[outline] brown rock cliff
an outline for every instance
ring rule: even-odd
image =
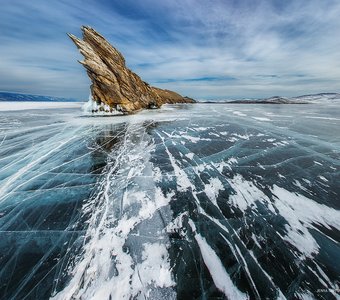
[[[126,67],[125,60],[122,54],[116,49],[102,36],[93,29],[87,26],[82,26],[83,40],[69,34],[69,36],[79,49],[80,53],[84,56],[84,60],[80,62],[86,69],[88,75],[92,81],[91,92],[93,100],[100,104],[102,103],[110,106],[110,108],[115,109],[124,113],[132,113],[138,110],[146,108],[156,108],[166,103],[195,103],[193,99],[182,96],[172,91],[156,88],[141,80],[139,76]]]

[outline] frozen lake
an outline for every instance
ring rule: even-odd
[[[116,117],[85,117],[77,103],[70,107],[27,107],[17,112],[0,106],[0,299],[134,299],[314,299],[338,299],[340,291],[340,104],[279,105],[270,104],[218,104],[166,105],[160,110],[144,111],[136,115]]]

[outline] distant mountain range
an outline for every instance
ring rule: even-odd
[[[78,100],[71,98],[67,98],[55,97],[39,95],[23,94],[19,93],[7,92],[0,92],[0,101],[14,101],[19,102],[19,101],[40,102],[82,102]]]
[[[320,94],[305,95],[294,97],[288,97],[274,96],[269,98],[249,99],[234,99],[212,100],[202,100],[198,103],[229,103],[252,104],[300,104],[323,103],[331,103],[340,102],[340,93],[318,93]],[[27,94],[8,92],[0,92],[0,101],[13,101],[20,102],[18,101],[39,102],[84,102],[73,98],[65,98],[48,96]]]
[[[249,99],[229,99],[217,101],[199,101],[206,103],[229,103],[252,104],[302,104],[321,103],[325,103],[340,102],[340,93],[318,93],[320,94],[305,95],[294,97],[288,97],[274,96],[269,98]]]

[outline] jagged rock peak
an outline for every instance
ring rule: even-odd
[[[68,34],[79,50],[84,57],[84,61],[79,61],[86,69],[88,75],[92,82],[91,87],[91,92],[93,100],[100,104],[108,106],[113,110],[120,111],[124,113],[131,113],[144,108],[156,108],[166,103],[195,103],[193,99],[182,96],[172,91],[160,89],[152,86],[145,82],[136,74],[126,67],[125,60],[122,54],[115,48],[101,35],[92,28],[88,26],[82,26],[83,38],[82,40],[71,34]]]

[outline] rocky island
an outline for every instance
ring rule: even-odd
[[[116,111],[121,113],[128,114],[135,112],[142,109],[157,108],[166,103],[194,103],[195,100],[182,96],[175,92],[154,87],[144,81],[136,74],[127,68],[123,55],[115,48],[101,35],[92,28],[87,26],[82,26],[83,38],[82,40],[71,34],[68,34],[79,50],[84,57],[84,61],[79,61],[86,69],[88,75],[92,82],[91,87],[91,93],[93,101],[97,104],[97,109],[102,110]]]

